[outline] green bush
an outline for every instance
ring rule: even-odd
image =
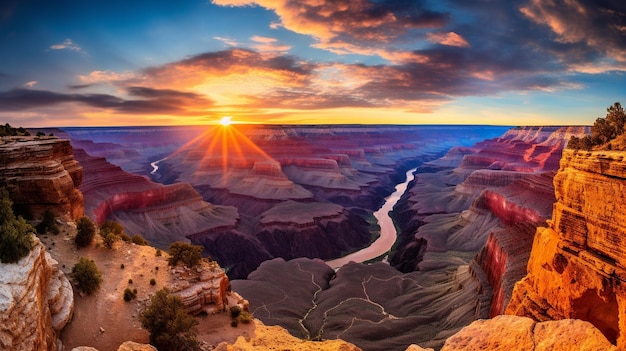
[[[150,278],[150,285],[154,286],[155,284],[156,286],[156,281],[153,277],[151,280]]]
[[[75,264],[72,270],[73,276],[77,283],[80,290],[89,295],[99,288],[102,278],[102,274],[96,265],[94,261],[84,257],[80,257],[78,263]]]
[[[137,294],[136,288],[135,290],[131,290],[130,288],[126,288],[124,291],[123,296],[124,301],[129,302],[132,300],[136,298]]]
[[[124,228],[117,222],[109,220],[106,220],[100,227],[100,234],[103,238],[110,233],[119,236],[123,233],[124,233]]]
[[[242,311],[238,319],[241,322],[245,324],[248,324],[252,322],[253,318],[252,314],[247,311]]]
[[[158,257],[162,256],[162,251],[160,249],[156,249],[155,256]]]
[[[231,306],[230,309],[230,315],[232,319],[236,319],[240,315],[242,311],[240,307],[238,306]]]
[[[103,239],[103,241],[106,247],[110,249],[114,246],[116,242],[120,240],[120,238],[119,236],[112,233],[108,233]]]
[[[34,241],[33,234],[35,234],[35,229],[30,225],[21,217],[15,217],[12,207],[13,204],[6,189],[2,188],[0,190],[0,262],[7,263],[15,263],[27,255],[32,249],[34,245]]]
[[[172,294],[166,287],[154,293],[146,309],[141,313],[140,318],[143,327],[150,332],[150,343],[156,347],[159,351],[190,350],[199,350],[199,345],[196,339],[196,332],[195,327],[198,323],[194,318],[187,313],[187,310],[180,297]]]
[[[138,245],[148,245],[148,243],[141,235],[137,234],[132,237],[132,242]]]
[[[203,246],[196,245],[180,242],[175,242],[169,245],[169,253],[170,257],[168,260],[169,265],[176,266],[179,261],[188,267],[193,267],[199,264],[202,258]]]
[[[605,145],[605,148],[611,149],[610,141],[611,141],[624,134],[626,122],[626,112],[619,102],[615,102],[612,106],[608,107],[606,117],[598,117],[591,128],[591,135],[587,135],[583,137],[579,138],[575,136],[571,137],[566,148],[573,149],[577,149],[590,150],[597,146]]]
[[[76,221],[77,229],[77,233],[75,239],[76,245],[80,248],[85,247],[91,244],[94,238],[95,234],[95,225],[88,217],[84,216],[80,218]]]

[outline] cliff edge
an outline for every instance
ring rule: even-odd
[[[626,234],[626,227],[623,220],[626,216],[623,196],[626,185],[626,152],[596,151],[592,152],[564,150],[559,171],[554,179],[556,198],[552,217],[547,228],[539,228],[536,233],[528,265],[528,275],[516,284],[506,313],[530,317],[538,321],[571,318],[581,319],[590,322],[602,332],[608,340],[622,349],[626,348],[626,290],[623,285],[626,280],[626,250],[623,239]]]
[[[58,264],[47,252],[39,240],[35,238],[35,246],[29,254],[16,263],[12,264],[0,263],[0,330],[0,349],[4,350],[53,351],[57,350],[57,337],[72,316],[74,301],[72,288],[69,281],[59,269]]]

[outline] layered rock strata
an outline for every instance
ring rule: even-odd
[[[401,271],[381,263],[369,265],[349,264],[334,272],[320,263],[298,260],[287,262],[276,260],[264,263],[244,281],[235,280],[232,285],[250,300],[255,315],[268,324],[279,324],[295,335],[305,338],[343,338],[367,350],[403,350],[412,342],[428,347],[440,348],[446,338],[474,320],[500,314],[509,300],[514,283],[524,275],[535,229],[549,218],[554,200],[552,180],[555,171],[547,161],[560,152],[566,136],[578,129],[536,127],[516,130],[500,138],[481,142],[472,147],[454,148],[443,158],[428,162],[419,167],[416,177],[394,211],[396,222],[403,231],[389,262]],[[538,152],[537,143],[547,147]]]
[[[616,347],[609,342],[592,324],[584,321],[571,319],[555,321],[549,321],[537,323],[530,318],[504,315],[488,320],[477,320],[447,340],[441,351],[477,351],[481,350],[500,351],[546,351],[550,350],[573,351],[617,351]]]
[[[58,267],[58,263],[52,259],[38,239],[35,239],[35,246],[29,254],[13,265],[0,263],[0,325],[0,349],[4,350],[27,351],[57,351],[57,338],[60,332],[72,317],[74,302],[72,288],[68,280]]]
[[[559,171],[554,180],[557,201],[554,205],[554,211],[547,228],[539,228],[536,233],[528,266],[528,275],[515,286],[513,297],[507,308],[507,313],[528,316],[540,321],[567,318],[577,318],[591,322],[613,343],[622,348],[626,348],[626,292],[623,287],[626,280],[626,253],[622,239],[626,234],[626,228],[621,221],[626,215],[622,196],[626,182],[626,163],[622,152],[601,151],[589,152],[566,150],[563,154]]]
[[[7,188],[18,211],[24,214],[38,216],[45,210],[50,210],[58,216],[68,219],[76,219],[83,214],[83,196],[78,189],[81,184],[83,175],[83,168],[74,158],[69,140],[61,139],[54,137],[2,137],[0,144],[0,187]]]
[[[75,155],[84,167],[84,180],[81,186],[85,199],[85,211],[99,226],[106,220],[115,220],[121,223],[127,232],[133,234],[140,234],[154,245],[165,248],[173,241],[188,241],[190,236],[209,233],[234,228],[239,217],[236,209],[232,207],[218,206],[205,202],[199,194],[188,184],[181,184],[164,185],[150,181],[147,177],[131,174],[110,163],[104,158],[91,156],[80,149],[75,149]]]

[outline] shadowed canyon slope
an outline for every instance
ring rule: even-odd
[[[367,245],[374,234],[372,213],[403,177],[406,170],[439,156],[454,145],[470,145],[476,141],[502,133],[506,128],[498,127],[398,126],[354,127],[278,126],[229,126],[202,130],[196,127],[173,129],[171,139],[165,128],[108,128],[100,130],[85,128],[67,129],[76,147],[84,147],[89,154],[103,156],[125,168],[146,175],[149,164],[153,165],[151,177],[166,186],[150,183],[147,179],[122,173],[122,169],[105,167],[101,158],[84,156],[84,162],[89,162],[84,189],[87,210],[101,220],[111,218],[120,221],[129,231],[142,234],[152,242],[162,246],[171,241],[186,238],[205,247],[207,253],[227,268],[231,277],[244,277],[262,262],[275,257],[289,259],[300,257],[334,258]],[[180,208],[181,200],[186,201],[184,214]],[[145,162],[141,168],[136,162]]]
[[[516,285],[507,313],[528,316],[540,321],[565,318],[577,318],[591,322],[612,342],[622,349],[626,347],[626,293],[623,287],[626,280],[626,254],[622,240],[626,232],[623,221],[626,215],[623,198],[624,188],[626,184],[626,164],[624,160],[624,152],[606,151],[589,152],[566,150],[563,155],[560,169],[554,180],[557,200],[552,217],[546,228],[538,228],[528,266],[528,275]]]
[[[549,218],[554,200],[552,181],[563,146],[570,135],[584,133],[584,128],[539,127],[510,130],[500,138],[481,142],[471,147],[453,148],[446,156],[420,165],[415,179],[394,210],[394,217],[402,233],[390,257],[391,266],[381,263],[369,265],[352,263],[341,268],[336,274],[321,261],[300,259],[288,262],[277,260],[266,262],[246,280],[233,280],[233,287],[249,300],[255,316],[270,324],[280,324],[295,335],[306,338],[345,339],[366,350],[403,350],[412,343],[439,348],[447,337],[477,318],[485,318],[502,312],[510,296],[514,282],[523,276],[535,229]]]

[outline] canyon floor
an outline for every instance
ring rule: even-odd
[[[142,343],[148,343],[149,333],[142,328],[139,318],[140,309],[156,291],[170,284],[166,254],[156,257],[156,248],[120,242],[112,249],[107,248],[101,243],[101,238],[97,235],[92,245],[86,248],[77,249],[73,240],[75,229],[71,224],[63,224],[60,235],[47,234],[38,236],[53,258],[57,260],[64,273],[70,278],[72,267],[80,257],[88,257],[94,261],[103,274],[103,281],[99,289],[92,295],[83,295],[74,289],[74,315],[71,322],[64,329],[60,338],[67,350],[80,346],[90,346],[97,347],[99,351],[116,351],[123,342],[130,340]],[[232,343],[241,335],[245,337],[254,334],[255,323],[241,324],[236,328],[230,327],[230,316],[226,311],[212,315],[196,317],[198,321],[198,339],[208,345],[215,346],[222,342]],[[127,302],[123,301],[123,292],[126,287],[138,290],[137,299]],[[149,284],[152,277],[157,281],[154,286]]]

